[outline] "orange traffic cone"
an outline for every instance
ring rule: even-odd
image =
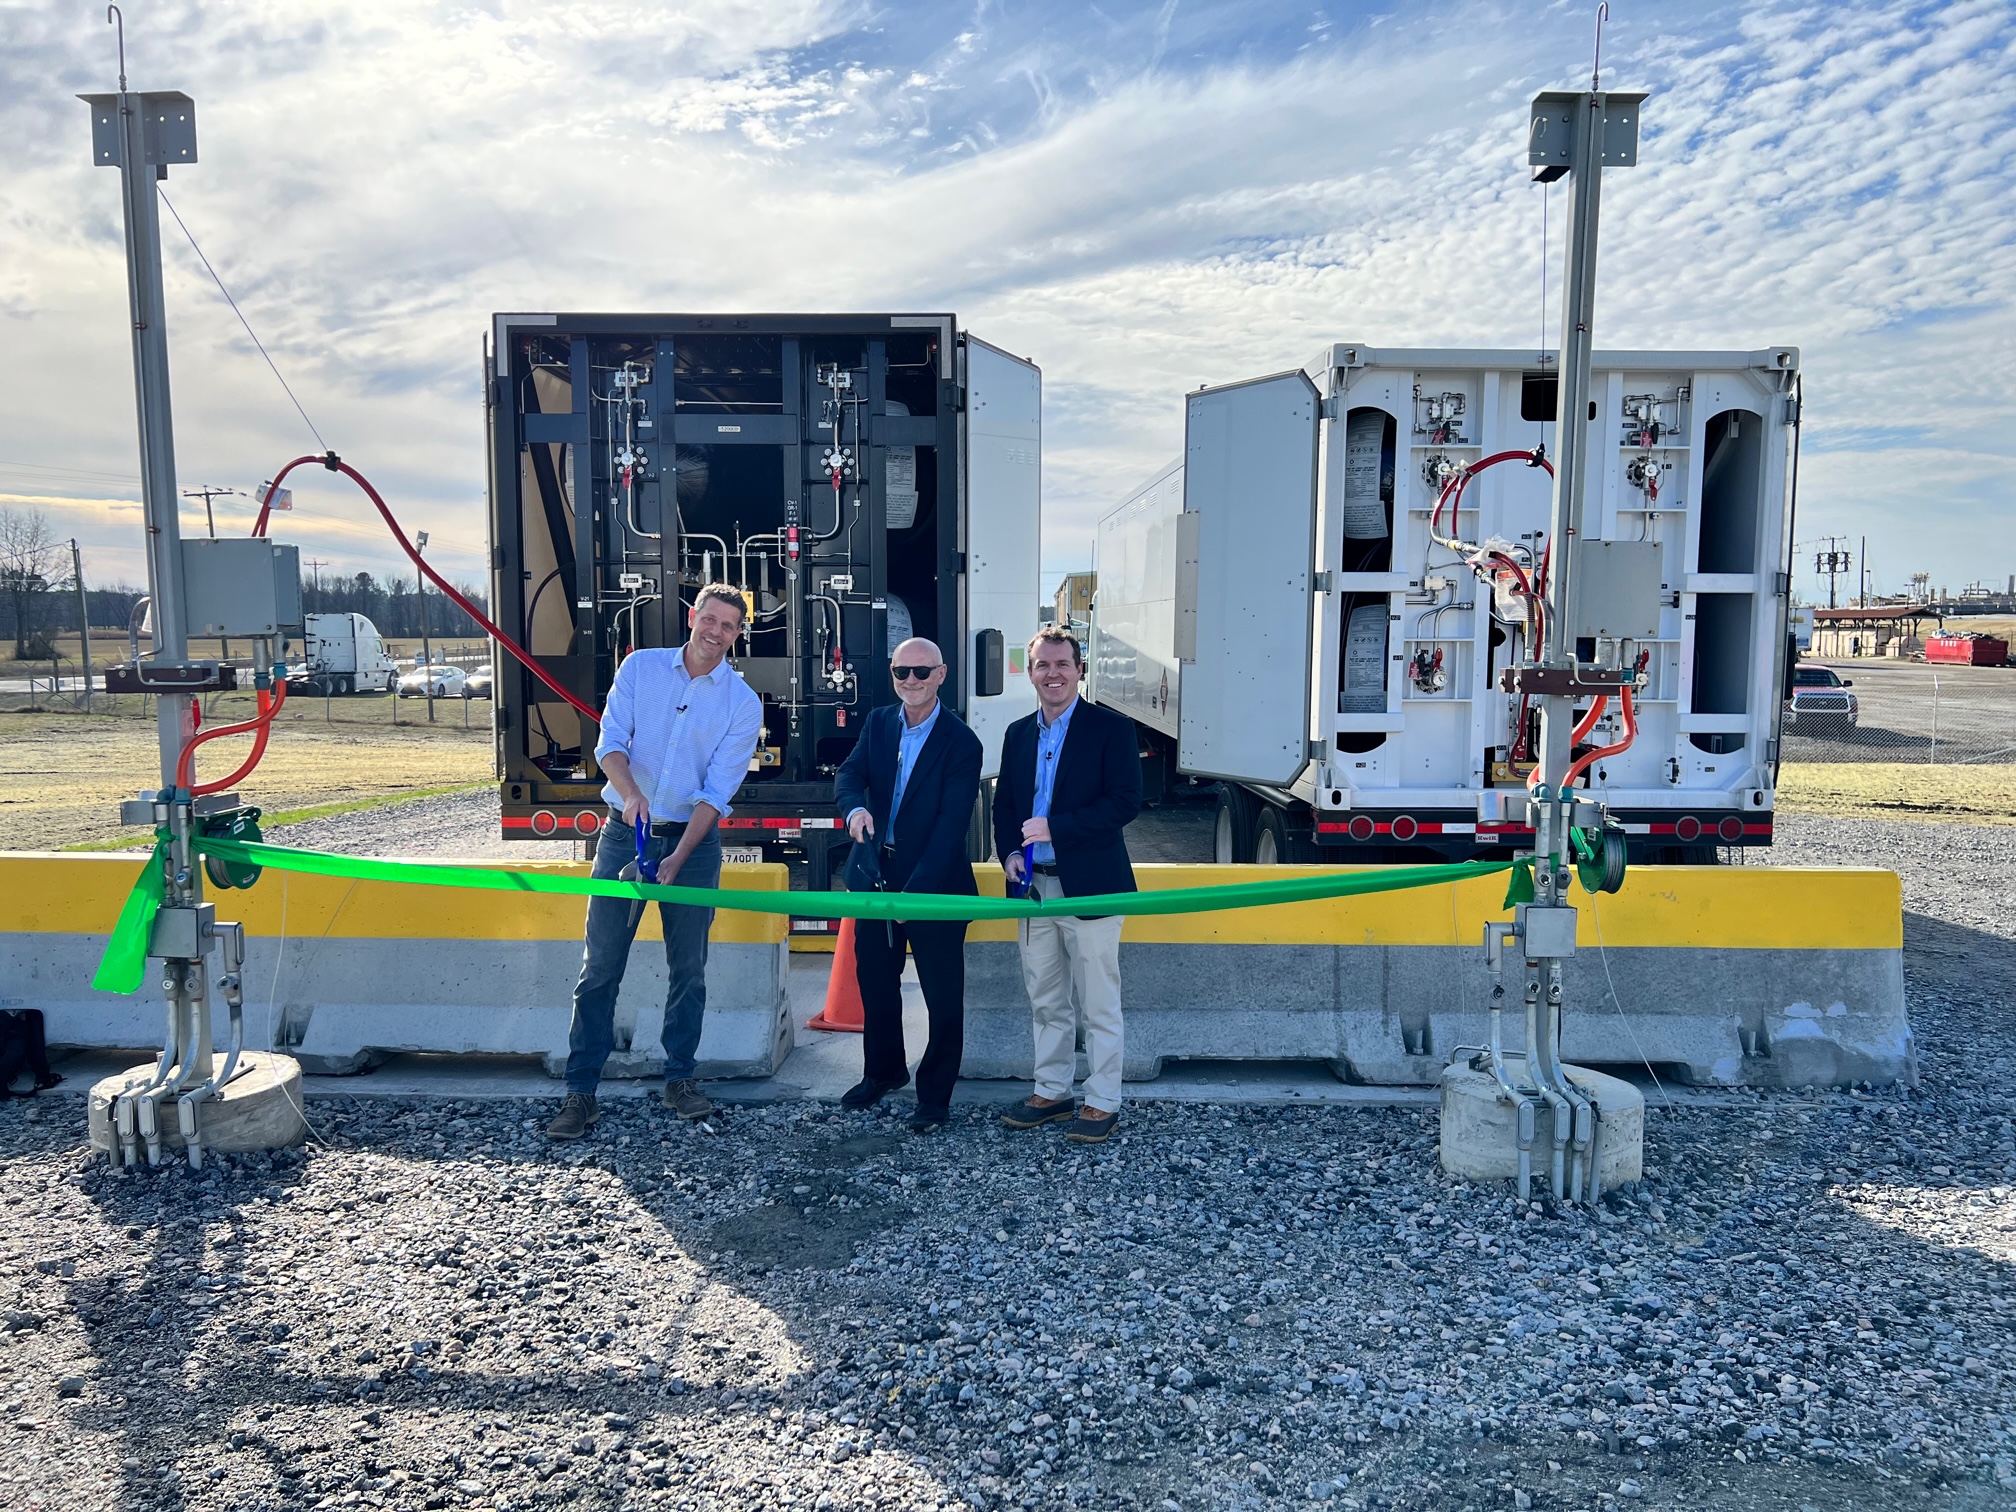
[[[865,1021],[856,972],[855,951],[855,919],[847,918],[840,921],[824,1007],[818,1015],[808,1021],[808,1028],[835,1032],[863,1032]]]

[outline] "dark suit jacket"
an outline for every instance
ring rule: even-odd
[[[884,877],[890,890],[971,895],[976,892],[966,841],[977,799],[983,755],[980,739],[941,701],[935,723],[913,767],[896,825],[894,855],[884,862]],[[903,716],[900,704],[871,710],[861,736],[835,776],[835,795],[842,821],[857,808],[867,808],[874,822],[874,844],[888,841]]]
[[[1141,809],[1140,761],[1133,723],[1123,716],[1080,699],[1071,715],[1052,789],[1049,820],[1059,882],[1066,897],[1136,891],[1136,884],[1122,831]],[[1005,731],[1000,772],[992,808],[997,853],[1004,859],[1022,846],[1022,826],[1032,813],[1035,793],[1039,712],[1014,722]]]

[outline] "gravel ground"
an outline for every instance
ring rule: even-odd
[[[674,1127],[654,1104],[614,1104],[589,1142],[555,1149],[528,1104],[318,1100],[309,1149],[206,1170],[120,1173],[84,1156],[74,1102],[9,1103],[0,1113],[0,1506],[93,1507],[1259,1508],[1999,1508],[2016,1504],[2016,1136],[2012,1136],[2015,831],[1782,820],[1777,862],[1881,860],[1907,876],[1912,1001],[1926,1069],[1918,1092],[1736,1095],[1719,1107],[1653,1105],[1642,1188],[1584,1213],[1445,1182],[1434,1163],[1434,1118],[1412,1111],[1136,1106],[1109,1146],[1088,1150],[965,1115],[943,1136],[908,1137],[897,1118],[807,1105],[730,1109],[711,1127]]]

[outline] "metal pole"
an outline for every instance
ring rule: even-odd
[[[424,683],[429,723],[435,722],[434,691],[434,672],[431,657],[431,640],[425,595],[425,575],[416,569],[416,584],[423,640],[423,656],[428,669]],[[423,553],[428,539],[426,531],[416,533],[416,554]]]
[[[76,539],[72,537],[73,577],[79,606],[80,626],[80,645],[83,679],[84,710],[88,713],[92,711],[92,669],[89,624],[88,596],[82,574],[80,549]]]
[[[126,246],[149,586],[152,603],[156,667],[178,666],[187,660],[179,510],[176,483],[156,179],[159,165],[148,162],[146,116],[154,100],[122,89],[115,101],[122,151],[119,163]],[[158,697],[157,731],[162,788],[172,787],[180,749],[194,731],[192,695],[165,692]]]

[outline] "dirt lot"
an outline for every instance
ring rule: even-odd
[[[421,701],[407,702],[398,727],[391,725],[388,699],[338,701],[376,709],[380,722],[327,724],[320,700],[283,712],[266,758],[245,790],[271,816],[467,787],[491,779],[492,751],[487,704],[478,703],[471,729],[462,728],[460,699],[437,709],[438,723],[428,726]],[[129,717],[0,713],[0,832],[8,850],[114,845],[126,834],[116,822],[119,801],[159,784],[154,724]],[[198,777],[225,776],[242,757],[249,739],[233,737],[212,744],[225,754],[199,760]],[[250,700],[224,700],[209,716],[212,723],[246,717]]]

